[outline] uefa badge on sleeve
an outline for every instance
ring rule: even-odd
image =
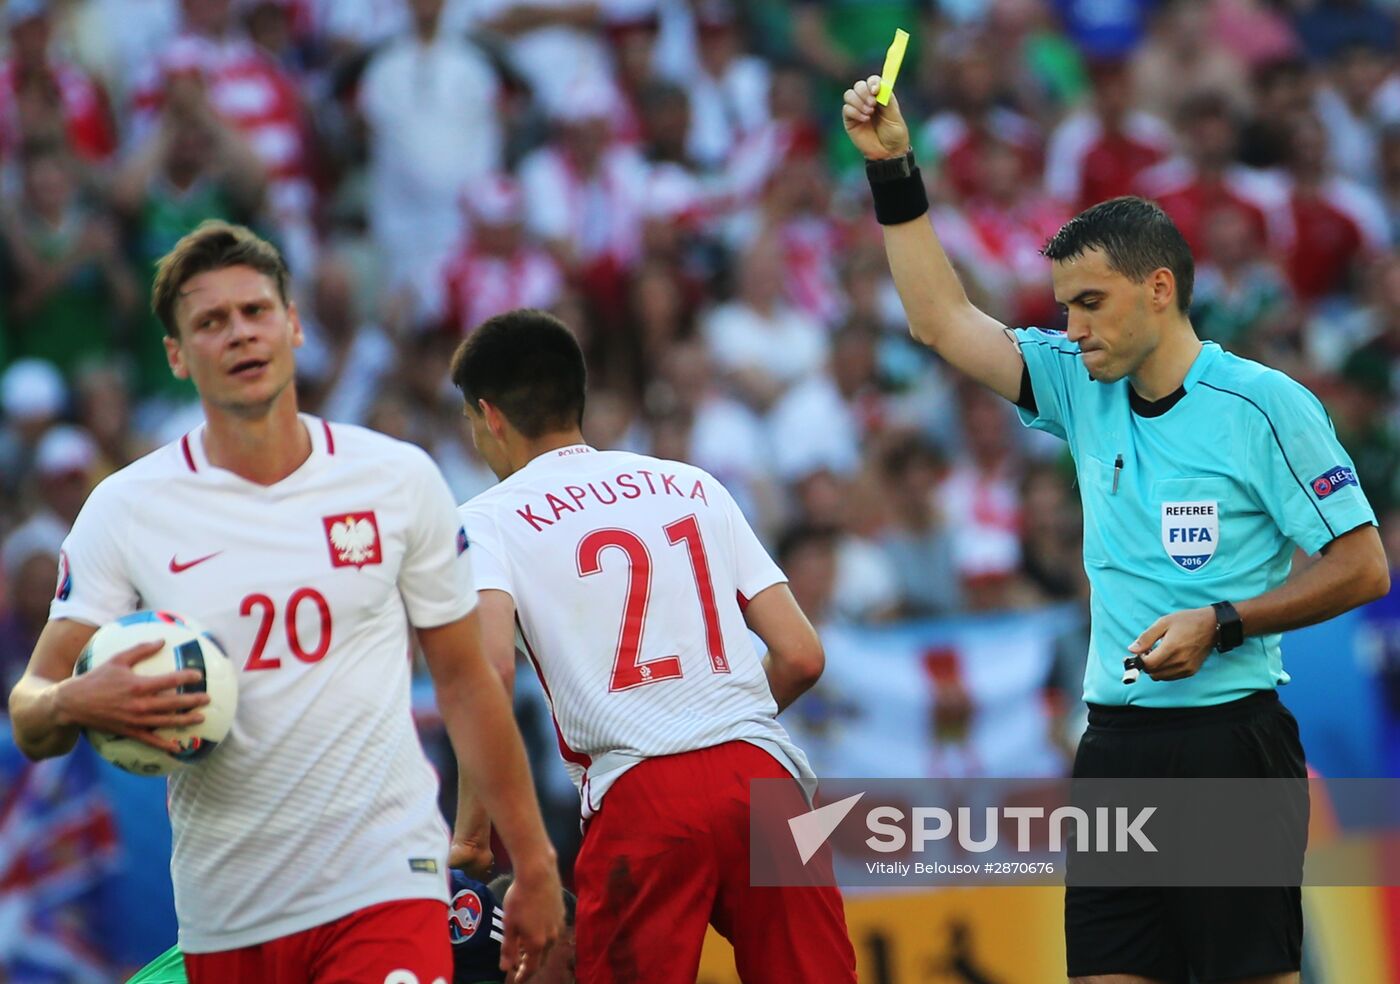
[[[473,938],[481,925],[484,908],[481,898],[474,890],[467,888],[459,891],[453,896],[449,909],[449,931],[451,940],[454,945],[463,943]]]
[[[1185,571],[1194,572],[1205,566],[1216,552],[1219,539],[1219,513],[1217,500],[1164,502],[1161,507],[1161,534],[1163,546],[1171,560]]]

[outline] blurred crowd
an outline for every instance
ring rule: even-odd
[[[7,690],[22,669],[54,588],[56,548],[94,482],[199,422],[193,389],[171,376],[147,296],[155,260],[204,217],[244,221],[275,240],[289,258],[307,340],[297,359],[304,409],[384,431],[429,449],[463,500],[494,481],[474,452],[446,373],[453,346],[485,317],[520,305],[552,308],[580,333],[590,360],[589,440],[696,462],[730,487],[785,568],[813,621],[862,623],[1082,599],[1078,505],[1062,444],[1021,428],[1002,400],[959,381],[908,338],[859,164],[840,131],[840,90],[878,67],[896,26],[914,35],[898,92],[934,202],[933,219],[974,300],[1010,324],[1059,325],[1041,244],[1073,212],[1104,197],[1137,192],[1157,199],[1177,221],[1199,258],[1192,318],[1203,336],[1292,373],[1322,395],[1381,516],[1400,505],[1400,5],[1393,0],[943,0],[7,0],[0,77],[0,668]]]

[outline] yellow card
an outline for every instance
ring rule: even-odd
[[[881,85],[876,97],[878,105],[888,105],[907,47],[910,34],[902,29],[896,29],[895,36],[887,52],[881,76]]]

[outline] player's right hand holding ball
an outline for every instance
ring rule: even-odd
[[[867,160],[901,157],[911,148],[909,130],[900,111],[897,99],[892,94],[887,105],[881,106],[875,100],[882,81],[879,75],[873,75],[866,79],[858,81],[845,92],[842,113],[843,121],[848,137]]]

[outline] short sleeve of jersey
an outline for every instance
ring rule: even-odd
[[[59,579],[50,611],[50,619],[71,619],[99,626],[134,611],[140,603],[139,595],[131,580],[124,558],[125,549],[122,545],[122,523],[125,511],[109,486],[103,484],[90,495],[63,544],[59,561]]]
[[[509,566],[506,560],[507,552],[498,526],[489,506],[473,499],[459,508],[459,516],[472,546],[474,568],[477,590],[501,590],[515,597],[515,589]]]
[[[751,599],[764,589],[778,583],[785,583],[787,579],[783,572],[769,555],[729,492],[711,478],[711,482],[724,505],[728,517],[735,568],[736,587],[744,599]]]
[[[1078,349],[1064,334],[1035,328],[1019,328],[1012,330],[1031,380],[1036,408],[1034,412],[1018,407],[1018,413],[1024,426],[1045,431],[1063,439],[1068,439],[1072,390],[1077,377],[1088,378],[1079,357]]]
[[[444,625],[464,616],[476,606],[476,595],[468,540],[458,520],[454,499],[441,473],[425,454],[416,452],[412,462],[415,467],[407,468],[409,487],[404,491],[415,504],[412,523],[407,536],[407,550],[399,573],[398,586],[410,621],[415,627],[427,628]]]
[[[1270,372],[1258,389],[1247,394],[1260,410],[1251,446],[1255,451],[1249,477],[1255,493],[1282,532],[1311,556],[1337,537],[1361,525],[1376,523],[1375,515],[1359,483],[1352,460],[1335,435],[1332,424],[1318,400],[1301,385],[1280,373]]]

